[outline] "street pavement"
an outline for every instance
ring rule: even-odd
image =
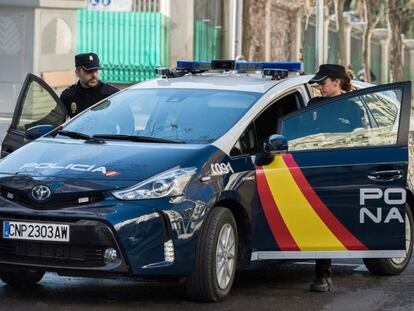
[[[308,287],[314,276],[314,262],[291,262],[270,266],[257,271],[243,271],[238,273],[230,297],[222,303],[194,303],[187,298],[184,286],[179,284],[141,283],[126,279],[116,280],[112,279],[106,280],[69,277],[61,277],[49,272],[36,288],[20,292],[0,282],[0,310],[26,311],[61,310],[67,311],[90,310],[163,310],[176,311],[195,310],[200,311],[209,310],[213,311],[230,310],[244,311],[275,310],[334,310],[338,311],[347,310],[414,310],[414,264],[412,260],[405,272],[398,276],[388,277],[378,277],[368,273],[360,260],[334,260],[334,291],[327,293],[308,293]],[[0,118],[0,140],[2,141],[11,120],[6,118]]]
[[[399,310],[414,310],[414,281],[414,266],[412,262],[405,272],[398,276],[388,277],[376,277],[366,271],[360,260],[349,260],[345,261],[334,261],[334,291],[326,293],[313,293],[308,291],[308,287],[313,278],[314,262],[294,262],[271,266],[257,271],[244,271],[238,273],[231,294],[223,303],[194,303],[186,297],[184,286],[177,284],[140,283],[126,279],[118,280],[104,280],[68,277],[59,277],[54,274],[47,274],[35,289],[19,291],[0,282],[0,310],[11,310],[15,311],[26,310],[34,311],[41,310],[137,310],[200,311],[209,310],[213,311],[230,310],[244,311],[275,310],[333,310],[337,311],[348,310]]]

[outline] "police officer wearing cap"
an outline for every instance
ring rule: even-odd
[[[311,99],[308,104],[309,105],[327,97],[331,97],[339,95],[342,93],[351,91],[352,89],[351,81],[349,76],[346,72],[344,66],[335,64],[323,64],[319,66],[319,70],[315,75],[308,83],[315,87],[321,93],[321,97],[316,97]]]
[[[352,90],[351,80],[343,66],[335,64],[324,64],[319,66],[319,70],[315,75],[308,83],[320,91],[322,97],[317,97],[313,98],[309,101],[308,106],[316,103],[325,98],[337,96]],[[332,122],[337,122],[334,128],[339,128],[344,132],[353,130],[353,128],[361,126],[362,118],[360,109],[355,102],[345,100],[341,105],[344,111],[336,111],[335,115],[343,116],[337,120],[332,120]],[[310,286],[310,291],[323,292],[333,290],[333,285],[331,277],[331,259],[316,259],[315,271],[316,275],[314,282]],[[329,124],[322,124],[321,126],[329,127]],[[345,124],[338,124],[342,122]]]
[[[71,86],[62,92],[60,98],[62,102],[66,107],[69,117],[73,117],[79,113],[105,98],[119,91],[120,90],[99,80],[99,75],[98,70],[101,68],[98,56],[94,53],[83,53],[75,56],[76,75],[79,79],[77,83]]]

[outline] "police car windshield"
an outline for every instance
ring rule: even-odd
[[[90,136],[97,135],[121,135],[150,137],[186,143],[210,143],[224,134],[240,119],[262,94],[256,93],[236,91],[196,89],[174,89],[160,88],[158,89],[139,89],[127,90],[112,97],[108,100],[94,107],[67,124],[64,128],[65,131],[79,132]]]

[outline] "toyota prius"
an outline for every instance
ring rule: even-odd
[[[29,74],[21,91],[11,126],[3,143],[0,165],[0,279],[14,287],[34,286],[48,270],[63,275],[104,277],[125,276],[142,280],[185,280],[189,296],[200,301],[219,301],[228,296],[238,269],[250,268],[282,259],[363,258],[369,271],[378,275],[396,275],[405,269],[411,257],[413,240],[413,194],[408,181],[408,135],[411,93],[411,82],[403,82],[377,86],[355,83],[356,90],[307,106],[308,101],[316,95],[306,82],[311,78],[300,74],[301,63],[240,63],[215,61],[211,62],[180,62],[175,69],[161,69],[159,78],[134,85],[98,103],[72,119],[66,121],[66,111],[55,92],[36,76]]]

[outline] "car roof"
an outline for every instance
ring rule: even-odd
[[[182,77],[176,78],[159,78],[143,82],[132,86],[131,89],[150,88],[158,88],[163,87],[163,88],[204,89],[210,89],[236,91],[240,91],[261,93],[265,93],[270,89],[281,82],[299,77],[298,75],[291,75],[287,78],[279,80],[273,80],[269,77],[263,77],[257,74],[252,74],[226,73],[222,74],[212,73],[206,73],[204,74],[188,74]]]

